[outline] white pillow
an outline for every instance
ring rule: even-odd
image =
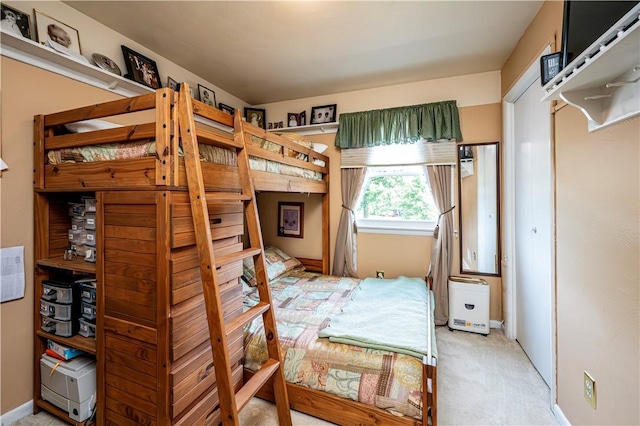
[[[320,143],[318,143],[314,142],[313,145],[312,149],[316,152],[322,154],[328,147],[327,145]]]
[[[73,123],[65,124],[65,127],[70,131],[74,133],[81,133],[93,131],[109,129],[113,128],[122,127],[122,125],[117,124],[110,122],[102,120],[94,119]]]

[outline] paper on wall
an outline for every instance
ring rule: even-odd
[[[8,169],[8,167],[6,163],[1,159],[3,158],[0,158],[0,171],[3,171]]]
[[[24,246],[16,246],[18,247],[0,248],[0,302],[4,302],[12,300],[19,299],[24,297],[25,289],[24,262]]]

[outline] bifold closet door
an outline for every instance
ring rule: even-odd
[[[552,300],[551,294],[552,288],[552,201],[551,162],[552,158],[549,104],[541,101],[543,93],[538,78],[515,103],[515,228],[516,254],[515,258],[516,278],[516,338],[546,383],[550,385],[552,378],[552,324],[551,320]]]

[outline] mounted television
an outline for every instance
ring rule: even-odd
[[[562,67],[565,67],[584,51],[635,6],[640,2],[640,1],[599,1],[565,0],[564,5],[562,40]]]

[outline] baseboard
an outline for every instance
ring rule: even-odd
[[[22,405],[4,414],[0,415],[0,424],[3,426],[8,426],[21,419],[33,413],[33,400],[30,400]]]
[[[565,426],[571,426],[571,424],[569,421],[565,416],[560,407],[556,404],[554,404],[553,411],[554,414],[560,425]]]
[[[503,328],[502,322],[500,321],[494,320],[490,320],[490,328],[501,329]]]

